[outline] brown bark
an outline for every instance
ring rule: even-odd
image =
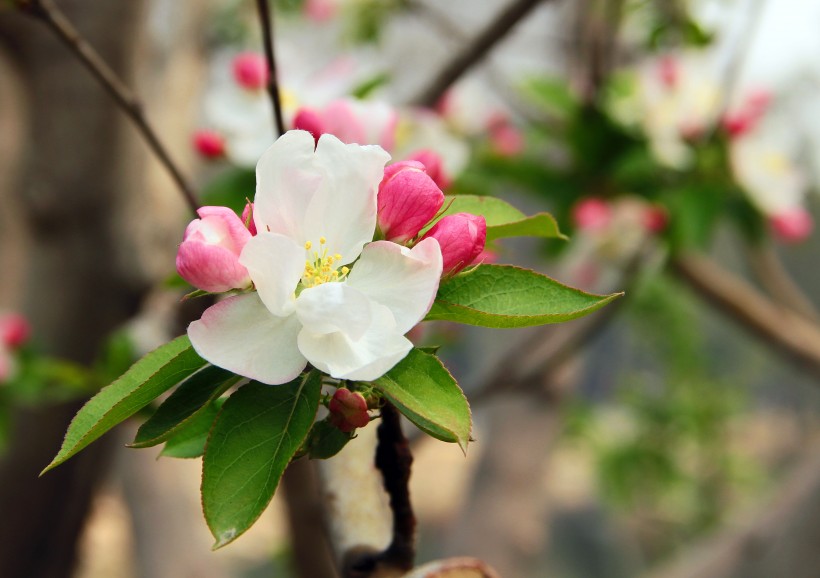
[[[135,312],[147,284],[122,256],[131,252],[116,228],[117,211],[123,198],[140,187],[141,161],[133,134],[124,130],[124,120],[100,88],[45,28],[12,10],[0,14],[0,44],[19,73],[28,110],[20,179],[0,190],[0,197],[15,196],[22,213],[14,219],[24,224],[30,236],[21,307],[32,323],[37,344],[44,353],[85,363],[93,361],[104,337]],[[42,479],[35,477],[57,450],[77,404],[30,409],[18,413],[12,449],[0,460],[0,509],[4,517],[0,529],[0,577],[69,577],[75,561],[75,549],[95,485],[105,471],[107,449],[104,439]],[[109,3],[66,1],[60,5],[107,59],[127,79],[142,20],[143,2]]]

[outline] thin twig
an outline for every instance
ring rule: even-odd
[[[257,0],[257,5],[259,20],[262,31],[266,59],[268,72],[268,78],[267,89],[270,96],[271,102],[273,108],[275,125],[274,128],[278,135],[284,134],[286,129],[283,117],[280,95],[277,77],[277,71],[274,47],[272,15],[268,4],[268,0]]]
[[[21,11],[44,23],[86,67],[131,120],[145,139],[149,147],[169,173],[192,211],[196,212],[199,206],[192,188],[170,156],[167,150],[144,115],[141,103],[135,95],[106,63],[51,0],[18,0],[14,3]]]
[[[435,105],[450,86],[456,82],[460,77],[476,64],[519,22],[539,4],[542,0],[515,0],[500,14],[468,45],[448,63],[444,67],[428,86],[415,98],[411,102],[416,105],[431,107]]]

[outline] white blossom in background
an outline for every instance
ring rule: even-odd
[[[626,125],[639,127],[649,140],[651,151],[658,161],[673,168],[683,169],[689,166],[693,159],[693,153],[686,140],[696,138],[714,126],[720,112],[721,94],[713,64],[706,52],[691,52],[671,53],[649,59],[627,74],[631,77],[632,87],[627,95],[615,97],[611,103],[613,115]]]

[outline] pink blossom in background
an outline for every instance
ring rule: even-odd
[[[490,141],[494,151],[501,156],[515,156],[524,150],[524,137],[520,130],[512,124],[508,116],[497,111],[490,119],[488,125]]]
[[[306,17],[313,22],[322,23],[329,21],[337,14],[338,9],[337,0],[305,0],[303,8],[303,12]]]
[[[377,199],[378,205],[378,226],[385,239],[399,243],[403,243],[415,237],[421,230],[436,214],[444,203],[444,194],[430,177],[426,174],[424,165],[416,161],[404,161],[386,166],[383,179],[379,186]]]
[[[658,78],[659,78],[662,85],[668,89],[674,89],[678,82],[680,73],[679,69],[679,65],[676,58],[670,55],[666,55],[659,58],[657,65]]]
[[[611,205],[605,200],[595,197],[588,197],[577,202],[573,207],[571,213],[572,219],[574,224],[578,229],[586,231],[598,231],[607,227],[612,219],[613,213]]]
[[[252,234],[237,215],[230,208],[206,206],[197,211],[200,217],[189,224],[186,230],[176,258],[177,270],[184,279],[199,289],[209,292],[221,292],[249,287],[250,279],[247,269],[239,263],[239,256],[246,243],[252,238]]]
[[[215,159],[223,157],[225,153],[225,143],[224,139],[220,133],[212,130],[203,129],[195,132],[193,138],[193,143],[196,151],[206,159]]]
[[[442,218],[423,236],[422,240],[433,238],[437,240],[440,246],[443,260],[443,276],[453,276],[472,263],[484,249],[486,240],[486,222],[483,216],[478,216],[467,213],[457,213]]]
[[[23,315],[15,313],[0,313],[0,346],[4,346],[9,349],[15,349],[21,346],[29,339],[31,331],[30,325],[27,320]]]
[[[739,107],[728,111],[724,117],[722,123],[729,136],[735,138],[750,132],[758,123],[769,108],[772,100],[772,96],[770,92],[763,90],[755,90],[750,93]]]
[[[798,207],[769,217],[769,222],[772,230],[776,237],[781,240],[788,243],[795,243],[802,242],[810,236],[813,230],[813,219],[810,213],[801,207]]]
[[[232,68],[234,79],[238,85],[245,89],[255,91],[261,89],[267,85],[269,77],[266,60],[262,54],[253,52],[244,52],[237,55],[232,62]]]
[[[643,222],[644,226],[648,232],[655,234],[663,232],[669,224],[669,215],[665,208],[659,205],[651,205],[645,208],[643,215]]]
[[[444,166],[442,157],[434,151],[429,149],[421,149],[412,153],[407,156],[406,160],[417,161],[424,165],[427,174],[436,184],[440,189],[445,190],[449,187],[452,181]]]
[[[323,108],[302,107],[294,116],[293,129],[306,130],[317,138],[323,134],[332,134],[344,143],[351,144],[377,144],[386,150],[392,150],[395,145],[395,136],[398,119],[396,111],[387,103],[376,101],[365,101],[350,99],[339,99],[331,102]]]

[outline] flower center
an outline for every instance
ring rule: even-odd
[[[339,262],[342,258],[340,254],[330,254],[324,237],[319,238],[320,247],[318,251],[312,251],[312,259],[307,259],[305,263],[305,269],[302,278],[302,284],[304,288],[314,287],[327,282],[336,281],[341,281],[349,274],[349,268],[345,266],[338,268],[334,265]],[[312,248],[312,243],[308,240],[305,244],[305,249],[310,252]]]

